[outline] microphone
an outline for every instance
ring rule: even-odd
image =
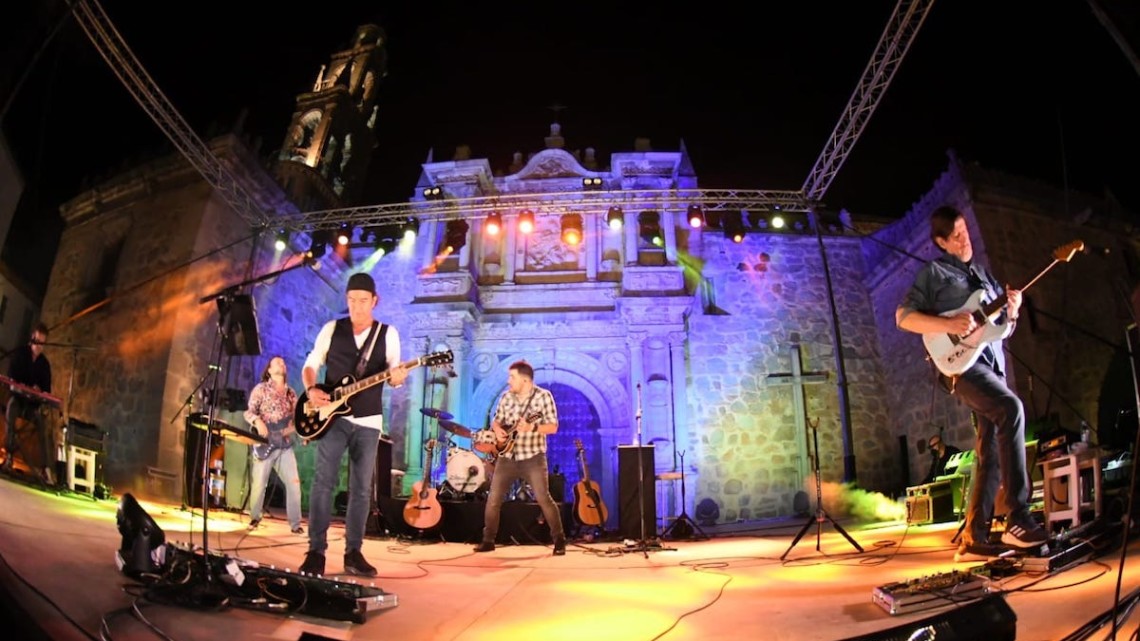
[[[1096,255],[1102,257],[1108,257],[1111,253],[1111,248],[1086,244],[1084,244],[1080,252],[1087,255]]]

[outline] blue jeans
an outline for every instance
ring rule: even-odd
[[[270,478],[271,471],[276,470],[278,476],[284,485],[286,492],[286,509],[291,531],[301,526],[301,494],[300,481],[295,454],[292,447],[274,449],[265,460],[258,460],[255,456],[253,461],[252,476],[253,484],[251,493],[250,518],[255,521],[261,519],[266,489]]]
[[[501,511],[505,496],[511,485],[516,479],[522,479],[530,486],[549,526],[552,539],[556,540],[565,538],[559,511],[549,491],[546,454],[540,454],[520,461],[507,458],[501,458],[497,460],[485,509],[483,541],[494,542],[498,534]]]
[[[349,454],[350,474],[348,482],[349,498],[346,517],[346,552],[361,549],[371,498],[371,487],[380,434],[379,430],[357,425],[342,417],[337,417],[327,429],[324,436],[316,441],[317,446],[315,473],[311,487],[309,505],[309,551],[323,554],[328,547],[327,534],[332,512],[332,495],[338,481],[341,461],[346,450]]]
[[[1005,507],[1010,519],[1028,519],[1029,489],[1025,456],[1025,416],[1022,402],[1007,386],[1004,378],[987,365],[975,364],[956,381],[955,393],[977,416],[977,435],[971,494],[967,514],[967,530],[970,542],[987,543],[999,482],[1004,488]]]

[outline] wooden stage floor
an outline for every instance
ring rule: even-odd
[[[122,541],[115,522],[119,496],[99,502],[83,495],[50,492],[0,476],[0,579],[7,606],[17,605],[54,639],[217,641],[223,639],[434,639],[462,641],[537,639],[544,641],[694,639],[837,640],[908,626],[908,631],[933,616],[952,616],[963,602],[892,616],[871,600],[874,588],[981,565],[980,561],[955,563],[951,542],[957,523],[910,527],[902,523],[863,525],[848,520],[840,523],[866,551],[860,554],[825,521],[817,553],[815,527],[780,561],[805,521],[801,518],[721,526],[708,541],[666,543],[669,549],[629,553],[621,542],[573,543],[565,557],[555,557],[542,545],[505,546],[489,554],[474,554],[467,544],[414,542],[389,538],[366,539],[364,554],[381,572],[371,583],[398,598],[398,607],[370,612],[363,624],[237,608],[218,610],[152,603],[138,597],[141,591],[115,567],[115,552]],[[1017,573],[990,583],[1016,615],[1016,639],[1034,641],[1063,639],[1112,605],[1120,566],[1120,547],[1058,573]],[[286,569],[296,569],[305,554],[307,538],[290,534],[284,519],[267,520],[251,535],[245,528],[248,516],[211,511],[207,522],[211,553]],[[143,501],[142,508],[161,526],[169,542],[201,544],[201,517],[174,506]],[[1140,564],[1133,541],[1125,561],[1121,595],[1128,595],[1140,586]],[[340,572],[344,529],[334,521],[328,558],[328,571]],[[1125,639],[1137,629],[1137,616],[1123,622],[1118,638]],[[1108,627],[1087,638],[1107,639]]]

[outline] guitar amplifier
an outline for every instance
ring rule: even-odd
[[[938,481],[931,483],[907,488],[906,504],[908,525],[922,525],[939,522],[951,521],[955,519],[953,488],[951,481]]]
[[[106,433],[94,425],[70,418],[68,422],[68,444],[101,454],[105,453],[105,447]]]

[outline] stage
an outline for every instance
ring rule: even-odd
[[[709,541],[664,541],[665,548],[632,552],[623,541],[573,542],[565,557],[552,557],[549,545],[505,545],[491,553],[474,555],[469,544],[398,538],[367,538],[363,554],[381,571],[378,578],[365,582],[398,599],[398,606],[369,612],[362,623],[231,607],[222,611],[153,603],[135,597],[142,591],[115,567],[115,553],[122,541],[115,521],[120,497],[97,501],[85,495],[53,492],[0,476],[0,573],[8,607],[18,606],[54,639],[161,639],[163,634],[177,641],[232,639],[436,639],[473,640],[537,638],[552,641],[588,638],[595,640],[711,639],[820,640],[845,639],[918,623],[932,616],[953,617],[956,608],[970,608],[965,597],[937,601],[935,607],[892,616],[871,598],[875,588],[981,565],[981,561],[954,563],[952,543],[957,522],[909,527],[902,523],[863,525],[845,519],[838,522],[866,551],[860,554],[825,520],[817,553],[815,526],[789,550],[805,519],[739,523],[709,529]],[[1016,616],[1016,639],[1033,641],[1063,638],[1112,605],[1120,558],[1118,547],[1061,572],[1015,573],[990,583]],[[211,553],[291,571],[303,560],[308,538],[291,534],[277,509],[253,534],[246,531],[247,515],[210,511],[207,523]],[[141,507],[164,530],[168,542],[202,544],[202,514],[140,500]],[[340,572],[344,528],[334,520],[328,557],[328,572]],[[1140,571],[1133,541],[1125,566],[1122,596],[1140,587]],[[9,620],[7,638],[34,639]],[[1136,617],[1126,621],[1118,638],[1125,639],[1137,628]],[[1090,638],[1106,639],[1108,626]],[[978,638],[999,638],[980,630]]]

